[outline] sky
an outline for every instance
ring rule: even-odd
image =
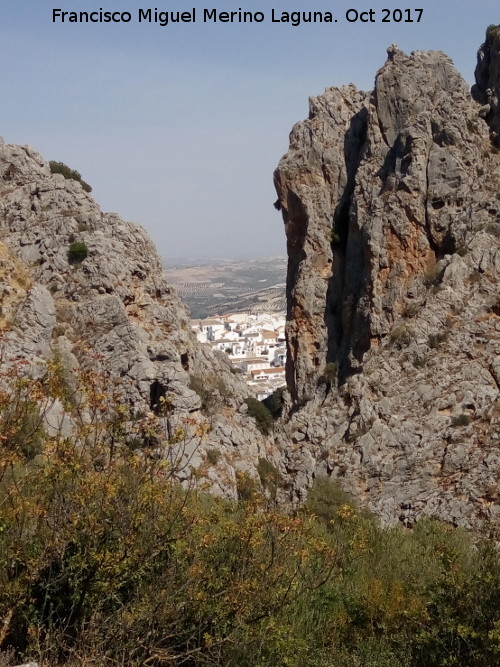
[[[286,245],[281,214],[274,209],[273,171],[288,147],[288,135],[294,123],[308,117],[308,96],[321,94],[326,87],[353,83],[365,91],[372,88],[376,71],[386,60],[386,49],[393,41],[406,52],[429,49],[446,51],[468,83],[473,83],[476,54],[489,24],[500,23],[498,0],[404,0],[336,0],[242,1],[208,0],[203,3],[184,0],[150,2],[141,0],[0,0],[0,58],[2,62],[0,132],[6,142],[30,145],[48,160],[62,161],[78,171],[93,188],[92,194],[103,210],[116,212],[123,218],[144,225],[164,258],[212,257],[241,258],[286,255]],[[53,19],[53,11],[90,11],[130,12],[132,19],[129,23],[71,23]],[[203,10],[234,11],[263,12],[264,21],[248,23],[203,22]],[[330,11],[338,22],[294,25],[272,20],[272,8],[277,19],[285,12]],[[195,12],[196,22],[161,24],[138,20],[139,9],[163,12]],[[414,22],[382,21],[384,8],[410,10],[401,14]],[[423,9],[419,23],[416,8]]]

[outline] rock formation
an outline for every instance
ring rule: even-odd
[[[177,419],[208,425],[208,435],[191,439],[184,452],[186,478],[194,472],[212,491],[235,497],[238,471],[257,480],[259,460],[265,458],[280,469],[283,483],[279,498],[296,503],[303,499],[315,475],[329,475],[389,523],[399,520],[409,525],[425,514],[498,536],[500,522],[500,299],[497,286],[500,275],[500,73],[500,31],[490,27],[479,54],[473,95],[443,52],[405,54],[393,44],[369,94],[351,86],[327,89],[323,95],[311,99],[309,119],[293,127],[289,149],[275,173],[278,202],[284,217],[289,257],[287,283],[289,413],[275,428],[274,438],[264,438],[246,412],[244,383],[232,374],[227,360],[199,346],[191,333],[185,309],[165,281],[157,253],[142,228],[102,212],[79,183],[51,173],[49,165],[31,148],[0,144],[0,327],[5,331],[2,344],[3,364],[14,356],[29,360],[33,375],[56,352],[70,369],[94,365],[123,388],[123,401],[132,410],[153,410],[161,397],[166,395]],[[199,410],[206,397],[213,406],[208,416]]]
[[[289,147],[274,175],[286,231],[289,257],[287,284],[288,380],[293,402],[292,416],[278,442],[299,496],[315,474],[329,474],[389,522],[400,519],[409,524],[424,514],[472,527],[493,530],[500,517],[499,395],[500,309],[497,285],[500,274],[500,158],[497,141],[500,41],[497,29],[489,29],[485,44],[480,49],[474,100],[448,57],[440,52],[414,52],[409,56],[391,45],[385,65],[377,73],[373,93],[362,93],[353,86],[327,89],[323,95],[311,99],[309,119],[292,128]]]
[[[475,74],[476,82],[471,91],[474,99],[483,105],[479,113],[485,119],[490,127],[490,136],[492,143],[500,149],[500,63],[499,59],[500,47],[500,26],[490,26],[486,33],[486,38],[479,50]]]
[[[201,400],[192,387],[198,382],[218,401],[218,408],[210,418],[209,433],[201,440],[194,438],[186,452],[186,477],[196,468],[214,491],[235,496],[235,472],[240,469],[257,479],[256,465],[265,443],[253,420],[245,415],[243,400],[247,394],[245,384],[231,372],[230,364],[224,355],[217,356],[200,346],[191,332],[187,311],[164,280],[160,259],[153,244],[140,226],[122,221],[116,214],[103,214],[79,182],[51,172],[49,164],[30,148],[0,143],[0,261],[1,295],[0,325],[5,331],[2,346],[3,364],[11,357],[24,358],[30,362],[34,375],[44,362],[57,352],[69,369],[92,365],[106,374],[111,384],[119,384],[125,404],[134,412],[153,410],[160,396],[167,394],[177,420],[190,416],[194,422],[204,422],[208,419],[200,413]],[[206,452],[217,447],[217,467],[210,464]],[[74,242],[84,249],[83,256],[72,255]]]

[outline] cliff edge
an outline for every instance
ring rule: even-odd
[[[191,330],[187,310],[165,280],[160,258],[153,244],[141,226],[126,222],[114,213],[103,213],[79,181],[52,172],[50,164],[29,147],[0,143],[0,327],[3,332],[0,351],[3,367],[24,360],[32,377],[39,377],[48,361],[57,356],[68,371],[78,373],[91,368],[104,378],[111,394],[118,388],[121,402],[130,419],[157,412],[162,399],[167,399],[173,427],[190,425],[191,432],[178,449],[180,478],[198,480],[214,492],[236,498],[238,471],[258,481],[257,465],[266,441],[246,412],[246,384],[234,374],[225,354],[215,354],[198,344]],[[44,427],[70,430],[70,423],[61,403],[55,403]]]
[[[292,128],[289,150],[275,171],[275,183],[286,229],[289,260],[287,283],[288,380],[294,406],[280,447],[299,494],[315,474],[329,474],[389,522],[399,519],[410,525],[419,516],[430,515],[470,527],[492,530],[500,519],[499,453],[500,307],[497,284],[500,274],[500,157],[497,145],[497,98],[500,51],[498,29],[490,28],[480,50],[474,99],[448,57],[440,52],[417,52],[407,55],[392,44],[370,94],[351,86],[327,89],[322,96],[311,98],[309,118]],[[488,89],[488,100],[478,98]]]

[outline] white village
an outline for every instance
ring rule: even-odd
[[[212,318],[191,320],[191,325],[197,336],[198,341],[214,349],[226,353],[236,369],[245,374],[250,393],[259,400],[263,400],[279,388],[285,386],[285,367],[286,357],[285,334],[285,313],[255,313],[232,313]]]

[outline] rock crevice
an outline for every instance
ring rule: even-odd
[[[291,440],[294,453],[285,455],[298,499],[316,474],[330,475],[389,522],[401,519],[408,525],[424,514],[488,531],[500,520],[500,509],[489,489],[500,472],[496,424],[500,401],[498,385],[490,371],[500,350],[500,329],[494,309],[500,257],[500,158],[495,142],[500,45],[499,30],[490,28],[480,52],[473,97],[448,57],[440,52],[415,52],[408,55],[393,46],[376,77],[373,93],[362,93],[353,86],[328,90],[312,100],[309,118],[293,128],[289,148],[274,175],[288,240],[288,374],[295,409],[278,440],[283,451]]]

